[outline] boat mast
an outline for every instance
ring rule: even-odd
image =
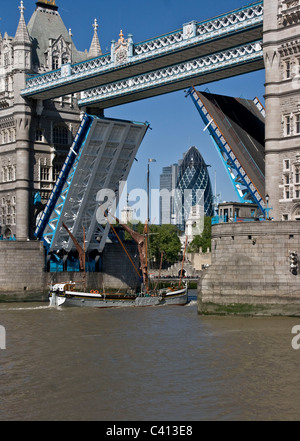
[[[183,269],[185,260],[185,258],[187,245],[188,239],[187,235],[186,237],[185,246],[183,255],[182,264],[180,277],[179,286],[180,288],[182,284]]]
[[[149,161],[151,160],[148,160],[147,175],[147,217],[148,225],[150,222],[150,199],[149,195],[150,191],[150,166]]]
[[[147,215],[148,225],[150,225],[150,163],[155,163],[157,159],[151,158],[148,159],[147,176]]]
[[[84,291],[86,291],[86,253],[85,236],[85,228],[83,225],[83,281]]]
[[[160,282],[161,276],[161,272],[162,268],[163,258],[164,252],[161,252],[161,257],[159,270],[159,274],[158,279],[155,286],[154,290],[156,290]]]
[[[126,254],[134,268],[136,272],[140,279],[140,274],[135,265],[133,261],[125,247],[120,238],[115,229],[109,221],[108,217],[106,213],[104,213],[105,218],[106,216],[107,221],[112,229],[118,240]]]
[[[83,273],[83,278],[84,288],[86,288],[86,275],[85,264],[86,260],[85,255],[85,229],[83,226],[83,248],[65,224],[63,222],[63,227],[65,228],[73,242],[79,255],[80,269]]]
[[[148,293],[149,291],[149,286],[148,267],[148,261],[150,261],[150,257],[148,256],[150,248],[149,245],[149,236],[150,214],[150,163],[156,162],[156,159],[152,158],[148,158],[147,173],[147,220],[145,224],[144,230],[145,242],[145,266],[147,274],[147,283],[145,286]]]
[[[123,229],[129,233],[133,240],[137,243],[140,262],[144,286],[147,292],[149,292],[149,283],[148,270],[147,257],[146,253],[147,253],[146,239],[148,228],[148,224],[146,221],[144,228],[144,233],[142,234],[138,233],[133,230],[127,225],[120,222],[119,219],[114,216],[110,212],[110,214],[119,224]]]

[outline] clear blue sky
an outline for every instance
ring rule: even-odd
[[[211,140],[207,132],[203,133],[204,125],[191,99],[185,97],[184,90],[170,94],[109,109],[105,112],[105,116],[140,121],[148,121],[152,128],[147,134],[141,146],[129,177],[128,188],[146,188],[146,171],[148,158],[155,158],[158,162],[151,164],[151,188],[159,188],[159,176],[163,167],[176,163],[191,146],[197,146],[207,164],[211,165],[210,171],[213,187],[215,170],[217,175],[217,192],[221,194],[223,200],[236,200],[235,192]],[[103,52],[109,52],[111,40],[117,40],[121,28],[125,37],[129,34],[133,34],[133,41],[137,43],[180,28],[183,24],[193,20],[200,21],[222,14],[251,3],[246,0],[149,0],[56,0],[62,18],[67,28],[71,28],[74,42],[78,50],[89,49],[93,34],[92,25],[96,17],[99,24],[98,33]],[[264,103],[264,70],[254,73],[200,86],[199,91],[208,88],[209,92],[252,99],[256,96]],[[10,0],[1,11],[0,29],[2,36],[6,30],[9,36],[14,36],[19,18],[19,0]],[[35,0],[24,0],[26,22],[28,22],[35,8]]]

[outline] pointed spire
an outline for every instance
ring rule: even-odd
[[[15,37],[15,41],[21,42],[24,43],[31,43],[28,31],[24,17],[24,12],[25,8],[23,2],[23,0],[21,0],[19,8],[20,10],[20,18],[18,26]]]
[[[94,34],[93,38],[89,52],[89,57],[94,58],[92,57],[96,57],[102,55],[101,45],[100,44],[98,36],[98,28],[99,26],[97,22],[97,18],[96,20],[95,18],[93,26],[94,30]]]
[[[120,30],[119,39],[118,43],[124,43],[125,39],[124,40],[124,35],[122,30]]]

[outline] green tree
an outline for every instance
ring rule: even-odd
[[[161,254],[163,251],[163,264],[172,264],[178,261],[181,249],[181,245],[178,234],[178,230],[175,225],[149,225],[149,242],[148,240],[149,247],[148,251],[151,263],[158,267],[159,267],[161,258]],[[134,225],[129,224],[130,227],[139,233],[143,235],[144,229],[144,225],[140,222]],[[129,233],[125,232],[125,241],[131,240]]]
[[[150,226],[150,258],[155,261],[158,267],[161,259],[161,252],[163,252],[163,264],[172,264],[178,261],[181,248],[181,243],[178,236],[178,231],[177,227],[173,225],[166,224],[161,226],[153,225]]]
[[[199,252],[199,248],[202,247],[202,250],[205,254],[210,248],[211,250],[211,217],[205,217],[204,222],[204,228],[202,234],[203,235],[197,235],[193,240],[189,246],[188,251],[188,252],[193,253],[197,253]]]
[[[137,223],[131,224],[133,223],[128,222],[128,226],[135,231],[141,234],[143,234],[144,230],[144,223],[143,225],[140,221]],[[124,240],[127,241],[132,241],[132,239],[130,235],[127,231],[124,231]]]

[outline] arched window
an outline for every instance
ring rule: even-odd
[[[63,53],[62,56],[62,65],[67,64],[70,62],[70,58],[68,54],[67,53]]]
[[[52,58],[52,69],[55,70],[59,68],[59,57],[55,55]]]
[[[36,142],[43,142],[44,140],[44,133],[43,129],[39,128],[38,129],[37,127],[36,132],[35,138]]]
[[[6,67],[8,66],[10,62],[9,53],[10,52],[6,51],[4,53],[4,66]]]
[[[54,182],[56,182],[59,175],[63,166],[63,162],[61,161],[54,161],[52,171],[53,175],[52,177]]]

